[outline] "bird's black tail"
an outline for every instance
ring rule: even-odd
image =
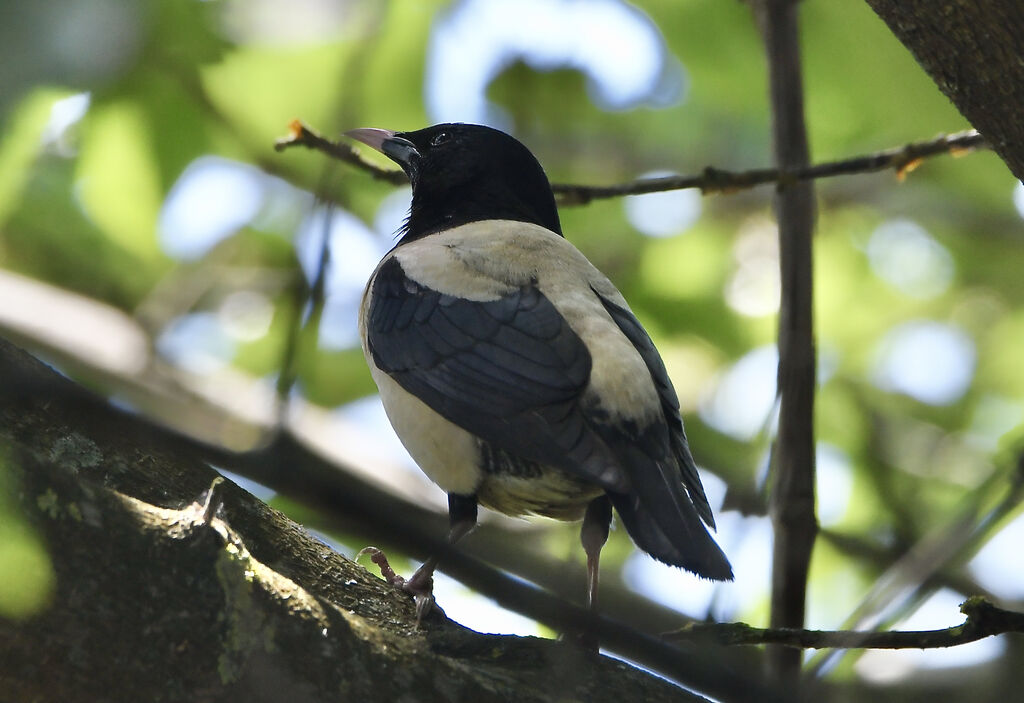
[[[648,509],[642,506],[636,495],[608,493],[627,531],[638,547],[660,561],[670,565],[684,568],[702,577],[714,580],[732,580],[733,574],[729,561],[693,512],[693,519],[677,519],[675,525],[663,528]],[[672,538],[665,532],[671,530]]]
[[[645,464],[643,472],[635,472],[632,490],[627,493],[607,492],[627,531],[637,545],[658,560],[670,565],[684,568],[702,577],[714,580],[732,580],[733,574],[729,561],[706,529],[680,478],[678,469],[670,461],[656,461],[635,450],[631,452],[634,462]]]
[[[632,433],[628,432],[629,423],[608,423],[597,411],[591,415],[591,427],[600,437],[629,477],[629,487],[622,493],[615,487],[605,487],[628,532],[639,547],[661,561],[684,568],[706,578],[717,580],[732,580],[732,571],[728,561],[700,520],[714,527],[714,519],[688,446],[679,411],[679,402],[662,360],[649,336],[630,310],[592,288],[615,323],[644,360],[658,394],[665,424],[656,422],[644,428],[635,426]]]

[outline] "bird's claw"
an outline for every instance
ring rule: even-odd
[[[392,569],[386,556],[379,548],[372,546],[367,546],[361,550],[356,554],[355,561],[365,555],[369,555],[372,562],[379,567],[382,578],[393,586],[402,587],[406,582],[405,578],[399,575]]]
[[[414,600],[416,612],[416,626],[419,627],[424,616],[428,615],[433,608],[435,601],[432,593],[430,594],[418,594],[414,595]]]
[[[365,555],[369,555],[372,562],[377,565],[380,570],[382,578],[390,584],[413,596],[416,610],[416,627],[420,625],[422,618],[428,614],[434,605],[433,588],[433,569],[425,570],[423,566],[415,572],[412,577],[406,579],[394,571],[383,551],[376,547],[368,546],[359,551],[356,556],[356,560]]]

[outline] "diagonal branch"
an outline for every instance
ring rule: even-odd
[[[710,642],[721,645],[751,645],[774,644],[794,648],[817,649],[902,649],[909,648],[924,649],[954,647],[988,637],[1008,633],[1024,633],[1024,613],[1002,609],[979,597],[972,597],[961,604],[960,610],[967,617],[961,625],[936,630],[871,632],[847,630],[832,631],[806,630],[794,628],[756,628],[743,623],[692,623],[681,629],[666,635],[666,639]]]
[[[1024,179],[1024,63],[1019,58],[1024,55],[1024,4],[1016,0],[987,0],[983,2],[936,2],[932,0],[866,0],[868,4],[910,52],[939,88],[968,120],[987,137],[1002,160],[1018,179]]]
[[[500,571],[433,536],[429,511],[411,504],[397,510],[394,496],[365,481],[338,483],[338,468],[284,430],[262,449],[240,453],[184,435],[110,406],[0,338],[0,445],[6,435],[15,431],[36,441],[52,443],[51,433],[103,444],[97,435],[111,436],[133,456],[149,457],[146,461],[122,460],[131,470],[104,473],[108,487],[130,494],[140,486],[163,501],[174,502],[168,486],[181,478],[178,470],[155,469],[149,442],[156,442],[191,466],[198,460],[252,479],[323,514],[323,525],[359,535],[358,525],[371,526],[374,539],[385,545],[405,544],[414,555],[435,554],[441,555],[448,573],[476,591],[492,596],[500,604],[559,631],[595,631],[606,648],[674,680],[724,701],[780,701],[784,699],[759,678],[744,656],[728,657],[708,646],[697,650],[684,643],[669,643],[606,616],[598,616],[526,581]],[[203,473],[197,491],[209,488],[209,473]],[[303,558],[282,555],[277,561],[290,563]],[[330,576],[321,575],[323,584],[335,583]],[[145,477],[156,471],[160,478]]]
[[[583,698],[589,701],[697,701],[698,697],[572,645],[539,639],[480,635],[447,620],[439,610],[417,625],[413,603],[275,510],[216,474],[192,450],[167,434],[87,393],[48,367],[0,339],[0,475],[4,483],[2,515],[8,536],[24,534],[31,580],[44,598],[15,599],[0,621],[0,696],[3,700],[99,701],[118,690],[118,700],[192,700],[201,701],[294,700],[323,703],[345,700],[470,700],[476,703],[504,703],[512,690],[529,692],[515,698],[539,703]],[[641,644],[666,667],[692,667],[722,701],[783,701],[699,651],[700,663],[681,648],[644,635]],[[8,568],[3,575],[6,592],[19,594],[16,576]],[[625,626],[603,620],[622,639],[637,636]],[[559,600],[541,592],[552,612],[565,610]],[[576,607],[575,618],[589,618],[589,612]],[[294,463],[277,467],[292,474]]]
[[[576,184],[552,184],[561,206],[584,205],[596,200],[683,189],[700,189],[704,194],[719,193],[727,194],[767,184],[783,184],[839,176],[893,170],[901,180],[925,159],[944,154],[961,155],[991,147],[976,130],[966,130],[868,154],[792,169],[766,168],[732,171],[708,166],[698,174],[642,179],[606,186],[596,186]],[[275,150],[280,151],[299,146],[316,150],[370,173],[373,177],[396,185],[406,183],[406,175],[401,171],[382,168],[363,158],[357,150],[344,143],[329,140],[296,119],[291,123],[289,135],[275,142]]]

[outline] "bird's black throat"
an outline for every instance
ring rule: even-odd
[[[536,224],[561,235],[560,221],[552,197],[549,208],[546,203],[531,202],[502,192],[502,189],[480,186],[463,191],[444,193],[414,193],[409,215],[402,229],[402,241],[406,242],[418,239],[431,234],[474,222],[489,220],[508,220]]]

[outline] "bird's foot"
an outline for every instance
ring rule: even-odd
[[[419,626],[423,617],[428,614],[434,605],[433,588],[433,565],[428,562],[424,564],[408,579],[396,573],[390,565],[386,556],[383,551],[376,547],[368,546],[363,549],[356,555],[356,559],[364,555],[369,555],[373,563],[377,565],[380,570],[382,578],[390,584],[413,596],[416,609],[416,625]]]
[[[589,629],[583,630],[572,630],[561,633],[558,638],[559,641],[577,647],[589,655],[597,655],[600,651],[600,641],[597,633]]]

